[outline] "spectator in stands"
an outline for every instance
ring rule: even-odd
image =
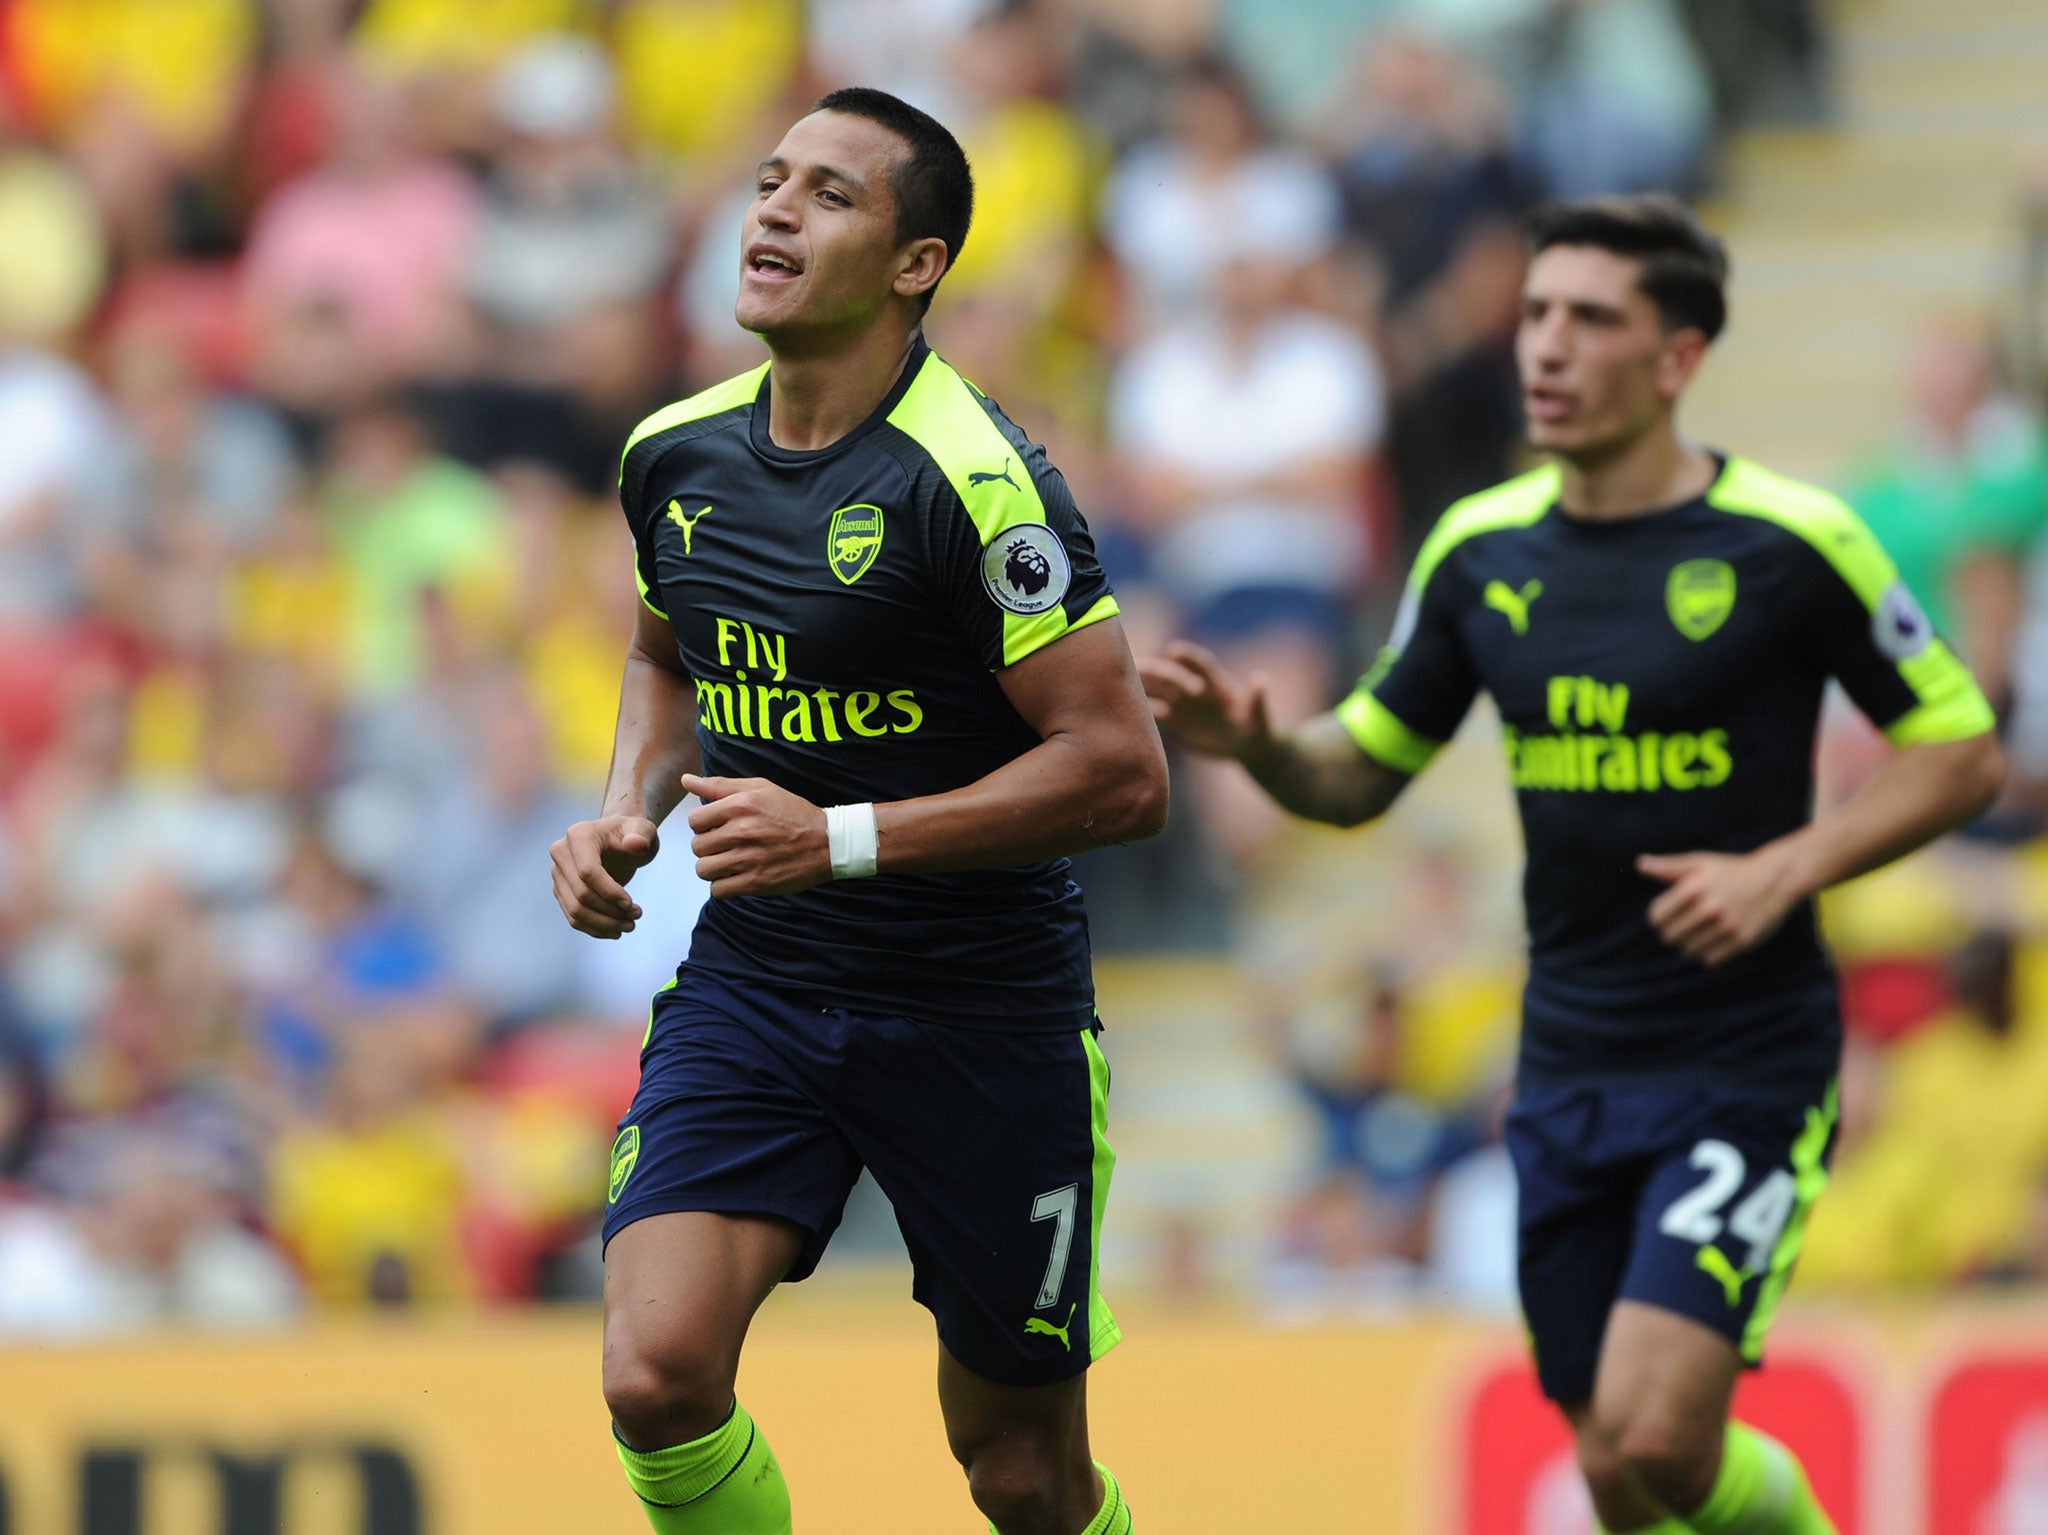
[[[1523,150],[1547,193],[1566,200],[1594,195],[1692,188],[1699,182],[1713,124],[1711,86],[1675,0],[1545,0],[1529,43],[1534,77],[1524,111]]]
[[[550,339],[592,307],[648,299],[668,262],[671,237],[664,214],[615,138],[613,66],[601,48],[585,38],[556,35],[533,40],[512,56],[494,78],[491,101],[504,138],[484,187],[476,244],[471,257],[469,290],[487,319],[501,329],[505,361],[514,367],[547,369],[552,360]]]
[[[415,914],[342,859],[319,832],[303,829],[278,889],[290,906],[273,927],[277,951],[267,992],[258,998],[253,1029],[266,1076],[300,1101],[317,1100],[352,1036],[367,1031],[411,1033],[418,1056],[452,1064],[468,1059],[476,1028],[451,991],[446,963],[435,940]]]
[[[369,694],[392,694],[417,677],[430,661],[430,642],[448,625],[488,624],[499,620],[512,578],[503,510],[490,482],[472,469],[434,453],[422,414],[403,396],[391,394],[368,403],[337,422],[319,491],[330,535],[350,582],[353,610],[348,641],[348,676],[352,687]]]
[[[585,1002],[581,989],[585,945],[561,920],[550,889],[526,876],[535,846],[545,847],[559,826],[583,812],[587,796],[566,791],[550,775],[543,724],[518,672],[504,667],[479,678],[466,689],[461,733],[467,752],[458,772],[442,781],[423,806],[415,845],[434,845],[435,857],[414,863],[418,907],[444,943],[453,984],[480,1009],[492,1028],[503,1030],[576,1010]]]
[[[460,295],[477,223],[478,193],[470,178],[451,162],[422,156],[411,145],[404,98],[397,86],[356,63],[336,63],[328,76],[336,117],[332,144],[322,166],[283,187],[263,206],[252,229],[244,265],[245,300],[251,327],[254,375],[272,397],[292,409],[316,413],[353,403],[379,387],[432,370],[441,371],[470,353]]]
[[[1897,563],[1902,577],[1926,608],[1937,629],[1949,637],[1997,705],[2010,701],[2009,657],[2020,619],[2022,563],[2048,521],[2048,441],[2038,420],[2000,380],[1996,358],[1982,326],[1947,315],[1927,324],[1916,338],[1907,364],[1907,417],[1882,450],[1854,473],[1848,495]]]
[[[1270,246],[1263,228],[1249,226],[1211,238],[1214,302],[1139,342],[1117,371],[1112,394],[1112,441],[1124,457],[1130,499],[1151,528],[1155,572],[1187,614],[1190,631],[1242,674],[1264,672],[1277,719],[1305,718],[1328,699],[1353,642],[1349,603],[1369,568],[1363,500],[1368,464],[1380,445],[1386,403],[1377,358],[1349,327],[1290,302],[1303,263],[1297,254]],[[1196,765],[1197,808],[1215,845],[1240,866],[1271,845],[1282,817],[1242,775]]]
[[[0,621],[45,623],[67,616],[83,604],[88,566],[98,550],[125,529],[119,478],[106,449],[116,430],[105,400],[87,373],[53,353],[11,344],[0,334],[0,441],[8,445],[0,460]]]
[[[1282,1287],[1339,1288],[1354,1286],[1400,1294],[1414,1280],[1428,1249],[1429,1198],[1441,1172],[1475,1143],[1469,1132],[1404,1090],[1402,1059],[1406,1024],[1400,992],[1382,978],[1375,980],[1351,1030],[1325,1050],[1316,1051],[1303,1032],[1268,1025],[1292,1086],[1310,1108],[1319,1132],[1319,1152],[1308,1186],[1286,1209],[1282,1227]]]
[[[1534,195],[1512,152],[1510,103],[1497,83],[1453,50],[1415,32],[1388,30],[1364,58],[1354,105],[1333,134],[1348,239],[1372,255],[1381,280],[1379,327],[1393,398],[1386,443],[1399,521],[1397,553],[1405,565],[1444,506],[1509,477],[1522,444],[1520,390],[1511,353],[1527,251],[1519,222]]]
[[[0,116],[0,343],[39,347],[59,346],[77,330],[100,298],[108,267],[106,223],[74,170],[58,157],[6,143],[4,116]]]
[[[1254,241],[1273,259],[1304,266],[1328,252],[1338,235],[1339,205],[1335,184],[1307,151],[1269,138],[1243,79],[1226,60],[1210,55],[1188,66],[1171,99],[1168,136],[1133,150],[1118,164],[1104,191],[1101,220],[1102,235],[1120,262],[1135,295],[1139,317],[1154,322],[1207,298],[1222,268]]]
[[[203,1147],[170,1136],[109,1131],[89,1153],[94,1167],[81,1209],[88,1258],[78,1278],[86,1292],[83,1306],[95,1331],[171,1324],[212,1328],[257,1328],[290,1323],[300,1312],[300,1282],[289,1264],[267,1241],[235,1220],[231,1174],[215,1166]]]
[[[948,273],[948,298],[996,292],[1040,322],[1064,298],[1082,252],[1098,184],[1099,147],[1063,100],[1064,63],[1058,31],[1045,3],[1008,4],[975,23],[951,52],[962,108],[949,122],[974,166],[975,193],[973,237]]]
[[[418,1038],[400,1025],[351,1030],[343,1039],[320,1120],[282,1136],[273,1159],[272,1207],[278,1237],[300,1262],[314,1297],[330,1305],[396,1307],[463,1300],[475,1286],[459,1240],[465,1189],[455,1127],[435,1110],[430,1087],[438,1074],[420,1053]]]
[[[830,4],[803,5],[799,0],[615,0],[610,32],[620,68],[625,119],[634,139],[692,181],[722,185],[731,174],[754,163],[758,121],[781,101],[803,72],[806,30],[826,24]],[[891,17],[914,9],[892,0],[887,9]]]

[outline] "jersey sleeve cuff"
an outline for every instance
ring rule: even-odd
[[[1105,594],[1077,618],[1069,619],[1063,607],[1055,607],[1045,613],[1029,617],[1005,615],[1002,664],[1007,668],[1066,635],[1117,615],[1121,611],[1113,594]]]
[[[1384,765],[1411,777],[1423,769],[1443,744],[1414,731],[1369,692],[1353,692],[1337,707],[1337,717],[1359,748]]]
[[[1885,727],[1886,738],[1896,747],[1962,740],[1995,730],[1996,714],[1965,665],[1938,641],[1926,651],[1903,664],[1899,669],[1922,702]]]
[[[634,569],[636,582],[641,600],[646,607],[657,616],[665,620],[669,620],[669,615],[652,600],[649,587],[639,568],[637,560]]]

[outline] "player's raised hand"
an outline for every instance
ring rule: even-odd
[[[1668,886],[1649,906],[1648,918],[1666,943],[1713,967],[1749,950],[1773,933],[1803,896],[1789,859],[1769,844],[1749,854],[1696,853],[1639,856],[1637,871]]]
[[[794,893],[831,879],[832,868],[825,813],[821,808],[765,779],[708,778],[686,773],[681,780],[685,791],[699,796],[705,802],[689,814],[698,876],[710,884],[713,898]]]
[[[655,822],[638,816],[612,816],[576,823],[550,847],[555,897],[572,927],[594,937],[612,939],[632,930],[642,912],[624,888],[631,875],[655,856],[660,843]]]
[[[1265,678],[1256,676],[1244,682],[1234,676],[1205,647],[1177,640],[1168,645],[1163,656],[1140,661],[1139,672],[1156,720],[1181,743],[1200,754],[1239,759],[1272,741]]]

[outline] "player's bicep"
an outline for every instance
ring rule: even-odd
[[[1164,762],[1158,732],[1119,618],[1112,616],[1074,630],[997,672],[997,680],[1010,703],[1043,740],[1058,735],[1080,738],[1123,738]]]
[[[668,616],[656,612],[651,605],[643,602],[636,610],[635,627],[629,645],[629,660],[640,660],[671,673],[686,682],[690,680],[690,674],[682,656],[673,626]]]

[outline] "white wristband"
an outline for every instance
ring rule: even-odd
[[[869,803],[825,807],[831,868],[833,879],[862,878],[877,873],[878,850],[878,833],[874,805]]]

